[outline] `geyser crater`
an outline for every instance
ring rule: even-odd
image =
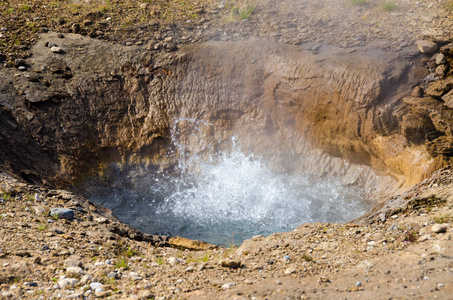
[[[345,222],[360,216],[372,207],[372,203],[367,201],[361,188],[357,185],[346,185],[334,178],[314,178],[305,173],[275,171],[265,159],[252,153],[247,154],[241,148],[241,141],[235,136],[221,142],[221,135],[210,140],[209,135],[215,132],[213,125],[207,122],[188,118],[176,118],[171,129],[173,148],[167,151],[166,158],[176,162],[170,167],[163,168],[141,164],[122,166],[112,163],[102,173],[84,182],[78,188],[88,199],[111,209],[120,220],[147,233],[184,237],[221,245],[232,243],[240,244],[243,240],[259,234],[268,235],[275,232],[289,231],[306,222]]]

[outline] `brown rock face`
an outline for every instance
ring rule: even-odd
[[[164,166],[172,163],[164,154],[171,145],[170,129],[178,119],[191,118],[204,121],[207,125],[201,129],[204,139],[203,145],[191,136],[190,128],[182,121],[178,123],[186,142],[205,149],[210,144],[213,151],[227,147],[232,135],[237,135],[244,149],[265,157],[281,170],[313,170],[320,175],[332,172],[345,176],[351,168],[348,162],[340,164],[332,156],[345,158],[351,162],[368,165],[407,184],[418,182],[437,168],[451,160],[451,152],[442,150],[449,143],[444,141],[428,147],[437,137],[451,136],[451,110],[443,110],[441,102],[431,98],[409,98],[403,101],[424,73],[417,66],[414,49],[392,54],[371,46],[362,49],[346,50],[323,46],[313,53],[311,44],[306,47],[283,45],[258,39],[247,42],[210,42],[186,47],[174,53],[152,54],[137,47],[115,46],[85,37],[69,34],[58,43],[66,51],[64,55],[51,53],[44,45],[56,38],[56,34],[45,34],[33,49],[33,56],[28,60],[30,76],[15,75],[8,68],[1,71],[0,115],[0,138],[4,146],[0,150],[0,168],[33,181],[43,180],[53,184],[64,185],[101,169],[105,163],[114,162],[121,164],[141,162]],[[327,157],[313,148],[322,149],[331,156]]]

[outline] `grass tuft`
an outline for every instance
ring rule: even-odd
[[[366,4],[366,0],[350,0],[351,4],[355,6],[362,6]]]
[[[453,217],[450,215],[441,215],[433,218],[434,222],[439,223],[437,224],[441,224],[453,222]]]
[[[384,0],[381,2],[381,6],[384,11],[391,11],[395,9],[396,7],[396,3],[394,1],[390,0]]]

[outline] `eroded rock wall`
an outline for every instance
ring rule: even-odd
[[[189,126],[180,125],[193,149],[206,150],[206,145],[213,145],[211,152],[226,146],[234,133],[242,142],[242,149],[267,157],[278,169],[293,170],[308,169],[320,175],[330,172],[347,176],[353,184],[356,173],[369,174],[368,170],[338,158],[342,157],[354,163],[367,165],[398,180],[403,186],[418,182],[437,168],[449,162],[451,155],[440,150],[429,150],[427,137],[432,128],[420,128],[425,133],[408,129],[408,117],[432,120],[434,113],[411,114],[420,104],[401,100],[426,73],[418,62],[416,50],[408,48],[399,52],[387,52],[372,45],[366,48],[347,50],[328,47],[298,46],[283,45],[259,39],[243,42],[211,42],[186,47],[175,52],[155,54],[134,46],[128,47],[110,44],[77,35],[70,34],[60,40],[55,33],[44,34],[34,47],[25,72],[2,68],[1,92],[2,138],[10,151],[2,147],[1,169],[36,182],[39,178],[51,184],[64,185],[98,170],[107,162],[129,163],[142,162],[164,165],[173,163],[165,154],[171,144],[171,128],[178,118],[191,118],[208,123],[203,132],[203,143],[191,135]],[[52,53],[45,44],[57,40],[65,54]],[[451,137],[451,123],[442,127],[434,125],[435,131]],[[441,110],[442,103],[434,103],[431,112]],[[414,132],[419,136],[418,141],[408,139]],[[452,111],[442,111],[450,117]]]

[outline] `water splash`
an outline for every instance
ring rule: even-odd
[[[117,169],[112,166],[108,173],[108,180],[103,179],[104,185],[98,183],[90,185],[85,194],[92,200],[108,207],[123,221],[148,233],[178,235],[217,244],[226,244],[234,235],[236,243],[257,234],[270,234],[274,232],[289,231],[303,223],[320,221],[335,222],[345,222],[361,215],[371,207],[363,200],[358,188],[344,186],[332,179],[314,181],[305,175],[274,174],[261,158],[243,153],[236,138],[232,138],[230,150],[213,153],[206,150],[212,148],[211,141],[202,139],[204,130],[212,130],[210,123],[187,119],[177,119],[173,127],[173,141],[178,151],[170,151],[167,155],[178,155],[178,166],[172,171],[160,171],[143,168]]]

